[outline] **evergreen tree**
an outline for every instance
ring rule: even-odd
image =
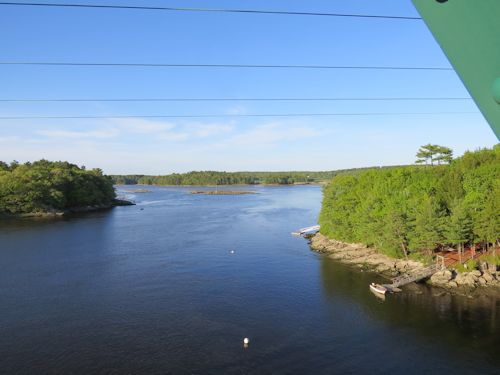
[[[413,230],[410,236],[410,247],[414,250],[422,250],[429,255],[441,243],[443,238],[442,234],[443,230],[443,225],[442,214],[437,203],[430,196],[425,196],[418,207],[415,216],[415,220],[413,224]]]
[[[466,153],[449,164],[426,168],[411,166],[380,170],[375,169],[347,176],[337,175],[324,191],[323,209],[320,216],[321,232],[339,240],[349,242],[361,242],[377,248],[388,255],[399,257],[418,252],[429,254],[439,246],[449,245],[460,248],[467,243],[496,244],[500,235],[500,144],[491,149],[484,149]],[[428,152],[427,158],[435,161],[441,156],[451,156],[451,150],[438,145],[427,145],[419,151]],[[446,162],[450,160],[445,158],[438,162]]]
[[[450,164],[453,159],[453,153],[452,149],[449,148],[444,146],[435,146],[436,155],[433,159],[438,162],[439,165],[442,162]]]
[[[416,155],[417,158],[416,163],[419,164],[425,163],[428,164],[429,160],[432,166],[436,161],[438,164],[445,163],[450,163],[453,159],[453,151],[449,148],[444,146],[429,144],[420,147]]]
[[[428,164],[429,159],[430,160],[432,165],[433,160],[432,158],[433,154],[433,150],[432,152],[433,146],[430,144],[426,144],[428,145],[421,146],[416,155],[417,158],[416,163],[420,164],[424,163]]]
[[[487,247],[491,244],[495,245],[500,237],[500,217],[498,204],[498,200],[491,199],[486,201],[483,209],[476,214],[476,219],[474,223],[474,234],[477,240],[484,241]],[[497,194],[497,199],[500,199],[500,198]]]
[[[445,241],[451,245],[456,246],[461,260],[461,254],[463,250],[463,245],[473,239],[473,225],[472,220],[462,201],[456,201],[452,208],[451,214],[448,218],[445,225]]]

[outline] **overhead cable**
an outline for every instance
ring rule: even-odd
[[[0,98],[0,102],[213,102],[220,101],[224,102],[229,101],[251,101],[264,102],[268,101],[272,102],[279,101],[456,101],[473,100],[469,97],[364,97],[360,98],[354,97],[330,97],[308,98],[246,98],[241,98],[22,98],[4,99]]]
[[[160,6],[146,6],[124,5],[100,4],[63,3],[26,2],[0,2],[0,5],[7,6],[40,7],[67,8],[82,8],[105,9],[139,10],[143,11],[194,12],[221,13],[258,14],[275,15],[298,16],[340,17],[350,18],[381,19],[406,20],[421,20],[421,17],[413,16],[382,15],[366,14],[337,13],[319,12],[308,12],[272,10],[244,9],[205,8],[166,7]]]
[[[343,70],[408,70],[441,71],[453,71],[453,68],[449,67],[419,66],[366,66],[344,65],[307,65],[273,64],[195,64],[173,63],[117,63],[95,62],[60,62],[38,61],[5,61],[0,61],[0,65],[14,65],[37,66],[56,66],[79,67],[149,67],[172,68],[240,68],[263,69],[320,69]]]
[[[214,118],[237,117],[325,117],[348,116],[390,116],[413,115],[437,115],[460,114],[476,114],[480,112],[474,111],[476,112],[384,112],[362,113],[299,113],[277,114],[213,114],[191,115],[108,115],[110,116],[101,115],[57,116],[0,116],[0,120],[21,120],[44,119],[115,119],[158,118]]]

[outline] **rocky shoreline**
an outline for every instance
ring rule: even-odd
[[[146,189],[127,189],[123,191],[126,191],[124,192],[133,193],[150,193],[153,191]]]
[[[362,244],[350,244],[328,238],[319,233],[310,238],[310,245],[312,250],[326,255],[341,262],[355,266],[361,269],[373,271],[387,278],[392,278],[403,274],[415,272],[425,267],[423,263],[412,260],[395,259],[382,254],[375,249]],[[480,261],[478,269],[460,273],[454,271],[446,270],[438,272],[425,282],[431,285],[460,293],[467,293],[478,287],[484,287],[488,286],[495,287],[496,291],[500,293],[500,271],[496,265],[491,265]]]
[[[482,286],[491,286],[500,287],[500,271],[497,270],[497,266],[486,264],[488,263],[481,263],[478,268],[469,272],[456,273],[458,272],[448,270],[440,271],[433,275],[428,281],[429,284],[440,287],[451,289],[459,287],[471,289]]]
[[[119,199],[114,199],[112,203],[105,205],[97,205],[78,207],[70,208],[62,211],[53,209],[44,211],[27,213],[17,214],[0,214],[0,218],[8,219],[25,218],[56,218],[65,216],[69,214],[91,212],[110,209],[117,206],[126,206],[135,205],[135,203],[127,200]]]

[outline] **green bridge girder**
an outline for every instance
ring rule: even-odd
[[[467,89],[493,130],[498,139],[500,139],[500,0],[412,0],[417,9]]]

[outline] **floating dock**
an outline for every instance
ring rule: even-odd
[[[309,236],[319,232],[320,229],[320,225],[315,225],[313,226],[307,227],[299,229],[296,231],[292,232],[292,235],[299,236]]]

